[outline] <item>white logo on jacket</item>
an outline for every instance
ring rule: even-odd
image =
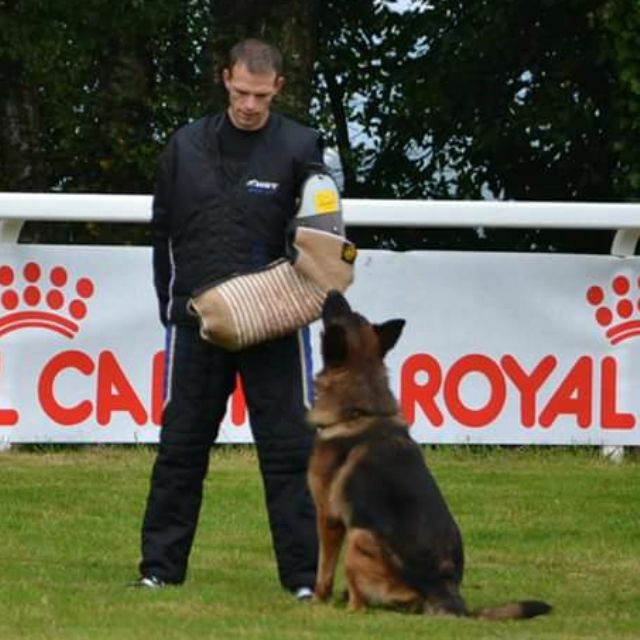
[[[262,181],[254,178],[247,181],[246,184],[247,190],[251,193],[268,195],[273,194],[278,190],[279,186],[279,182],[274,182]]]

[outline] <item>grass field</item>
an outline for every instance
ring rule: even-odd
[[[425,452],[465,536],[467,560],[464,592],[471,607],[524,598],[542,598],[554,604],[552,615],[534,620],[502,623],[426,617],[383,611],[349,614],[339,601],[326,605],[300,604],[278,589],[254,451],[251,447],[219,449],[214,454],[188,581],[183,587],[151,592],[128,589],[123,585],[136,576],[139,528],[154,450],[147,447],[56,448],[29,450],[18,448],[0,454],[0,639],[161,639],[271,638],[275,639],[340,638],[344,640],[486,638],[525,639],[640,638],[640,465],[636,459],[616,465],[601,459],[596,451],[576,449],[473,449],[446,447]]]

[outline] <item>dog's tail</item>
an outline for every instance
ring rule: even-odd
[[[474,610],[469,615],[474,618],[485,620],[505,620],[526,619],[549,613],[552,608],[548,603],[541,601],[529,600],[518,602],[510,603],[499,606]]]

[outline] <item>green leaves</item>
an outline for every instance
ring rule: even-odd
[[[320,79],[332,76],[341,79],[332,101],[319,99],[319,123],[331,130],[331,105],[338,100],[350,111],[346,125],[336,118],[335,126],[348,128],[348,145],[339,139],[354,176],[349,186],[351,195],[478,198],[491,194],[502,198],[577,200],[602,200],[636,197],[630,186],[633,165],[638,166],[637,143],[625,144],[626,130],[635,122],[640,123],[640,59],[637,42],[640,31],[640,6],[625,0],[518,1],[506,0],[445,0],[435,3],[414,3],[400,15],[383,3],[372,4],[331,2],[331,10],[321,15]],[[620,157],[623,148],[629,177],[625,188]]]
[[[208,0],[139,2],[13,0],[2,4],[0,28],[0,189],[55,189],[112,192],[151,192],[158,151],[175,128],[225,104],[225,92],[217,81],[229,47],[239,38],[258,34],[281,46],[288,64],[286,89],[277,107],[302,120],[312,120],[341,151],[349,196],[424,198],[500,198],[575,200],[636,199],[640,183],[640,5],[633,0],[446,0],[399,3],[284,0],[263,5],[240,0]]]
[[[70,0],[48,3],[37,0],[14,1],[3,17],[4,26],[0,36],[0,78],[7,79],[9,90],[3,100],[2,115],[11,110],[34,114],[31,123],[24,118],[6,133],[6,147],[0,154],[4,158],[12,149],[23,148],[22,157],[10,156],[0,171],[0,189],[35,188],[106,192],[147,193],[152,187],[156,156],[167,137],[175,127],[204,112],[208,86],[203,85],[201,69],[206,68],[204,45],[208,37],[209,19],[207,1],[194,0],[186,14],[182,4],[171,1],[110,3],[103,0],[90,0],[81,4]],[[21,161],[38,169],[31,172],[32,181],[16,180]]]

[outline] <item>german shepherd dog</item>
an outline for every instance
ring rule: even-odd
[[[533,617],[550,611],[550,605],[539,601],[524,601],[470,612],[460,592],[464,562],[461,533],[433,477],[426,466],[421,449],[410,436],[408,426],[390,389],[383,358],[396,343],[405,324],[404,320],[392,320],[376,325],[352,310],[341,293],[330,292],[323,307],[323,331],[321,341],[323,368],[315,380],[316,400],[307,418],[318,432],[309,464],[308,481],[316,507],[319,538],[319,564],[314,599],[325,600],[331,596],[338,557],[346,536],[344,559],[349,611],[358,610],[367,605],[383,605],[421,613],[454,615],[496,620]]]

